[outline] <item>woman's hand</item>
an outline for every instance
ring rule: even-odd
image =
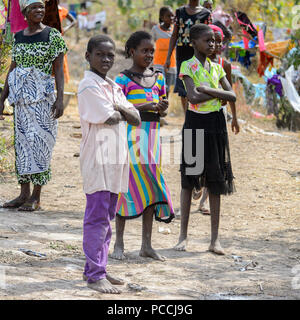
[[[237,118],[235,117],[234,116],[231,123],[232,131],[233,132],[236,134],[238,134],[240,131],[240,129]]]
[[[52,111],[54,115],[55,120],[56,119],[60,118],[63,114],[64,111],[63,100],[64,99],[58,98],[54,104],[52,108]]]

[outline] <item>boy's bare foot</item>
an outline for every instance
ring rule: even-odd
[[[103,278],[105,279],[101,279],[94,283],[88,283],[87,286],[91,289],[95,290],[102,293],[109,294],[120,294],[121,292],[121,291],[113,286],[112,285],[108,280],[107,278]]]
[[[142,257],[149,257],[155,260],[164,261],[166,260],[166,257],[162,256],[156,252],[153,248],[141,248],[139,255]]]
[[[115,244],[113,253],[109,254],[109,257],[113,259],[119,260],[123,260],[127,258],[126,257],[124,254],[124,247],[122,246],[118,246]]]
[[[28,199],[28,197],[22,197],[20,196],[8,202],[4,203],[2,207],[5,208],[11,209],[16,208],[18,208],[24,204]]]
[[[122,279],[111,276],[108,274],[107,273],[106,278],[111,284],[116,285],[124,285],[125,283],[123,279],[122,281]],[[84,273],[83,275],[83,281],[87,281],[88,279],[86,275]]]
[[[174,249],[177,251],[186,251],[187,245],[187,239],[181,240],[183,241],[179,240],[180,241],[176,244],[178,245],[175,245]]]
[[[225,255],[225,251],[224,250],[220,244],[218,240],[215,244],[211,244],[209,247],[209,251],[219,255]]]
[[[28,200],[24,203],[18,208],[18,211],[24,211],[31,212],[36,211],[40,209],[40,202],[36,200],[32,199]]]

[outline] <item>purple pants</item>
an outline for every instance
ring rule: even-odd
[[[86,206],[83,228],[83,248],[86,258],[86,262],[84,271],[84,275],[88,278],[88,282],[91,283],[95,282],[106,277],[106,267],[108,258],[109,246],[111,240],[112,232],[110,221],[115,218],[118,195],[107,191],[101,191],[90,195],[86,194],[87,201]]]

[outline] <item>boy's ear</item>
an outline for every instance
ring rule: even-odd
[[[85,54],[85,58],[89,63],[90,54],[87,50]]]

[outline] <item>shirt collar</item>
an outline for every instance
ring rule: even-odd
[[[198,63],[197,64],[202,66],[203,67],[202,63],[198,60],[196,56],[194,54],[193,58],[194,62]],[[211,66],[211,60],[207,57],[206,59]]]
[[[84,76],[86,78],[93,79],[100,83],[101,85],[108,86],[112,86],[116,89],[121,90],[120,86],[116,84],[113,80],[108,77],[105,78],[107,79],[104,79],[100,76],[96,74],[96,73],[89,70],[86,70]]]

